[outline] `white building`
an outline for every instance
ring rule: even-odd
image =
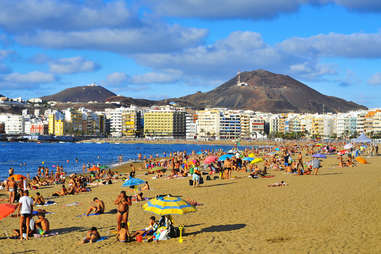
[[[23,134],[24,132],[24,120],[23,116],[19,115],[9,114],[3,114],[1,115],[0,116],[0,122],[3,122],[5,125],[5,133],[8,134]]]
[[[197,115],[194,113],[186,113],[186,139],[193,140],[197,138]]]

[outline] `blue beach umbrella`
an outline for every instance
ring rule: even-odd
[[[251,157],[246,157],[242,159],[245,161],[248,161],[250,162],[255,159]]]
[[[125,187],[136,186],[142,184],[146,183],[145,182],[144,180],[137,178],[130,178],[126,180],[125,180],[122,186]]]
[[[326,155],[322,154],[315,154],[313,155],[312,156],[312,157],[317,158],[322,158],[326,159],[328,157]]]
[[[224,154],[226,155],[222,155],[221,158],[220,156],[218,160],[221,161],[223,161],[227,159],[228,157],[229,159],[233,157],[233,155],[231,154]]]

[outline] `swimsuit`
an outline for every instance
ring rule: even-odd
[[[14,188],[9,188],[9,192],[14,192]]]

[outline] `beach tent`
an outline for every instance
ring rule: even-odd
[[[145,204],[142,206],[145,211],[153,212],[154,213],[161,216],[165,215],[178,214],[184,214],[197,211],[196,210],[196,208],[185,201],[178,197],[173,197],[169,195],[167,196],[160,196],[156,198],[150,200]]]
[[[219,158],[216,156],[209,156],[204,160],[204,164],[209,164],[214,162]]]
[[[132,177],[124,181],[123,185],[121,186],[125,187],[138,186],[136,185],[144,184],[145,182],[144,180],[137,178],[132,178]]]
[[[344,148],[345,149],[350,149],[354,146],[350,143],[349,143],[345,145]]]
[[[372,142],[372,139],[368,138],[363,132],[360,136],[354,139],[352,139],[352,142],[357,143],[368,143]]]

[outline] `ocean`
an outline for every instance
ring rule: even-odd
[[[89,163],[94,164],[98,163],[110,166],[119,162],[118,159],[121,154],[124,161],[133,160],[137,160],[139,153],[147,156],[152,155],[155,157],[157,153],[161,157],[165,151],[167,153],[178,151],[187,151],[188,154],[194,151],[198,152],[205,149],[222,149],[225,151],[230,150],[233,146],[206,145],[184,144],[117,144],[77,143],[34,143],[0,142],[0,179],[6,179],[8,175],[8,169],[11,167],[15,169],[15,174],[21,174],[25,175],[29,173],[32,178],[35,175],[39,166],[44,166],[50,169],[55,169],[56,165],[62,165],[67,173],[82,172],[82,165]]]

